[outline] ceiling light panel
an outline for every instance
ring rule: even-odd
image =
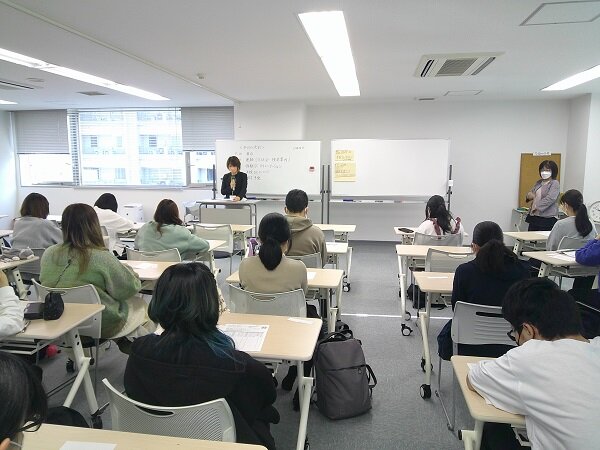
[[[0,105],[5,105],[16,104],[18,103],[4,100],[0,100]]]
[[[298,16],[315,50],[321,59],[340,96],[359,96],[360,92],[355,65],[350,44],[344,15],[342,11],[327,11],[321,12],[300,13]]]
[[[593,21],[600,17],[600,0],[592,0],[590,1],[571,1],[552,3],[543,3],[521,24],[522,26],[533,25],[566,24],[571,23],[584,23]]]
[[[565,90],[573,87],[587,82],[600,77],[600,65],[597,66],[569,77],[551,85],[541,90],[548,91]]]

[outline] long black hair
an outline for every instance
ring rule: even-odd
[[[504,245],[503,240],[503,233],[499,225],[491,221],[485,221],[477,224],[473,231],[472,242],[480,247],[475,260],[477,265],[483,273],[497,273],[503,271],[507,262],[512,263],[517,262],[517,256]]]
[[[571,207],[576,214],[575,217],[575,225],[578,232],[582,237],[586,236],[592,231],[593,227],[589,219],[586,206],[583,202],[583,196],[578,190],[572,189],[565,192],[562,196],[559,203],[561,204],[565,204]]]
[[[110,210],[116,213],[118,209],[118,204],[115,196],[111,193],[103,193],[96,201],[93,205],[101,209]]]
[[[163,347],[163,351],[184,353],[181,347],[182,342],[188,343],[196,339],[204,341],[217,356],[234,358],[233,353],[234,345],[233,340],[218,330],[217,325],[219,317],[219,297],[214,275],[208,267],[201,263],[180,263],[169,267],[164,271],[157,281],[148,310],[148,315],[151,320],[158,323],[165,331],[165,344],[170,342],[172,346],[167,344]]]
[[[288,221],[284,216],[278,213],[269,213],[263,217],[259,225],[258,236],[261,242],[259,257],[261,261],[267,270],[274,270],[280,263],[283,256],[281,245],[291,240],[291,233]]]
[[[434,195],[427,202],[425,211],[426,219],[436,219],[437,223],[444,232],[445,233],[451,233],[452,231],[451,224],[452,216],[446,207],[444,198],[438,195]]]
[[[40,424],[46,419],[48,407],[46,394],[39,379],[28,364],[22,360],[6,352],[0,352],[0,406],[0,442],[7,438],[12,439],[16,436],[26,422],[33,422],[33,424]]]

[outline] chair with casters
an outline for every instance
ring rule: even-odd
[[[455,272],[458,266],[464,263],[471,261],[475,258],[475,254],[471,253],[459,253],[429,248],[428,251],[425,262],[425,271],[430,272]],[[437,293],[436,298],[445,298],[446,296]]]
[[[264,294],[247,291],[229,284],[229,298],[230,302],[229,307],[231,312],[238,313],[273,315],[299,317],[306,317],[307,311],[304,293],[302,289],[279,293],[271,294]]]
[[[207,240],[222,240],[226,242],[213,250],[214,259],[222,259],[229,258],[230,274],[232,273],[232,262],[234,251],[234,237],[231,225],[227,224],[219,225],[210,225],[194,224],[194,229],[193,234]]]
[[[439,235],[431,235],[415,232],[413,242],[414,245],[446,246],[462,246],[463,237],[462,233]]]
[[[451,334],[453,345],[453,355],[459,355],[458,344],[474,345],[501,345],[515,347],[515,342],[510,339],[507,334],[513,327],[502,317],[502,307],[475,304],[458,301],[455,305],[454,314],[452,321]],[[441,390],[442,366],[442,358],[439,358],[438,371],[438,386],[435,394],[439,399],[446,417],[448,430],[453,431],[455,426],[456,402],[455,387],[455,374],[452,375],[452,394],[453,402],[452,419],[451,421],[442,397]]]
[[[48,292],[56,292],[61,293],[64,303],[96,304],[101,304],[101,300],[95,287],[90,284],[68,288],[52,288],[41,285],[33,278],[32,283],[37,293],[38,300],[43,302]],[[98,314],[78,326],[78,331],[81,337],[82,345],[83,348],[95,348],[94,360],[94,388],[96,391],[98,374],[99,356],[99,345],[107,340],[101,338],[101,314]],[[67,371],[74,372],[73,360],[67,361]]]
[[[232,412],[226,400],[222,398],[195,405],[175,407],[162,407],[150,405],[130,399],[116,390],[105,377],[102,381],[108,394],[113,430],[138,433],[228,442],[236,442],[235,424]]]
[[[178,248],[156,251],[143,251],[126,248],[127,260],[138,261],[150,261],[173,262],[181,262],[181,257]]]

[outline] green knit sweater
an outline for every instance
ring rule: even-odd
[[[128,313],[128,299],[141,290],[141,283],[138,276],[129,267],[124,265],[107,250],[91,249],[90,259],[87,269],[81,274],[78,258],[69,256],[68,249],[61,243],[48,248],[43,255],[41,263],[40,283],[48,287],[74,287],[89,284],[94,285],[105,308],[102,314],[102,337],[110,337],[116,335],[124,326]]]

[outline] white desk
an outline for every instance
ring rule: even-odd
[[[593,276],[597,275],[600,270],[600,266],[584,266],[577,263],[574,258],[564,254],[562,251],[539,251],[537,252],[524,252],[523,256],[540,261],[541,265],[538,274],[539,277],[546,277],[552,275],[558,275],[570,277],[578,277]]]
[[[545,250],[547,241],[550,233],[549,231],[537,231],[533,232],[527,231],[519,231],[517,232],[503,232],[503,234],[515,240],[515,243],[513,249],[514,253],[519,256],[524,249],[539,250]]]
[[[428,251],[431,248],[443,251],[468,254],[472,253],[471,247],[461,246],[439,246],[417,245],[409,245],[399,244],[395,246],[398,259],[399,271],[399,292],[401,300],[401,313],[407,321],[411,318],[410,314],[406,309],[406,300],[407,278],[409,266],[413,268],[419,267],[423,267]]]
[[[323,322],[319,319],[301,318],[301,322],[292,320],[285,316],[278,316],[230,313],[226,312],[219,317],[219,324],[229,324],[233,323],[244,324],[269,325],[268,332],[260,352],[248,352],[255,358],[272,362],[273,360],[284,361],[295,361],[297,366],[300,407],[300,422],[296,450],[303,450],[305,445],[307,424],[310,405],[310,399],[314,378],[304,376],[303,363],[311,359]]]
[[[250,211],[250,215],[251,223],[253,226],[254,231],[254,235],[257,235],[257,204],[261,201],[256,199],[244,199],[240,201],[235,202],[231,200],[227,199],[205,199],[201,200],[197,200],[196,202],[199,206],[198,218],[201,223],[202,221],[202,211],[203,207],[214,206],[234,206],[240,208],[248,208]],[[221,219],[217,220],[221,222]]]
[[[501,410],[489,404],[476,392],[470,390],[467,384],[467,375],[469,371],[467,363],[475,363],[488,358],[454,355],[451,359],[452,365],[470,414],[475,421],[474,430],[462,430],[462,438],[465,443],[465,448],[478,450],[480,448],[484,422],[504,423],[523,428],[525,427],[525,420],[523,416],[510,413]]]
[[[40,258],[36,256],[32,258],[16,261],[4,262],[0,261],[0,270],[7,272],[7,276],[10,281],[14,282],[16,289],[18,297],[22,300],[27,300],[27,289],[24,284],[20,273],[19,266],[35,261],[38,261]]]
[[[52,321],[36,320],[31,321],[24,332],[2,339],[0,346],[9,346],[14,349],[25,348],[31,348],[31,343],[36,340],[35,348],[40,349],[56,341],[60,341],[72,348],[74,355],[74,360],[78,373],[64,402],[64,406],[70,407],[77,392],[82,384],[84,389],[90,412],[93,418],[98,412],[98,406],[92,383],[89,374],[90,357],[84,355],[77,327],[89,319],[103,311],[105,306],[101,304],[86,304],[66,303],[63,315],[57,320]],[[32,353],[22,351],[14,350],[15,353]]]
[[[176,262],[150,261],[144,261],[122,260],[122,264],[127,265],[136,272],[142,281],[156,281],[168,267],[169,267],[180,263]]]
[[[423,348],[423,357],[421,363],[421,367],[425,373],[424,383],[421,387],[421,396],[425,399],[431,398],[431,360],[428,333],[431,303],[431,294],[437,293],[440,294],[451,294],[453,286],[454,273],[428,272],[414,272],[413,275],[417,284],[422,292],[426,293],[426,307],[425,312],[419,312],[419,321],[421,329]]]
[[[311,268],[307,269],[308,276],[307,285],[309,289],[327,290],[326,301],[326,308],[328,320],[328,331],[333,333],[338,314],[341,314],[342,300],[342,290],[343,271],[336,269],[322,269]],[[226,278],[226,282],[230,284],[240,284],[239,276],[239,272],[237,271]],[[335,307],[332,303],[335,292]]]
[[[335,242],[343,242],[348,243],[348,234],[356,231],[356,225],[348,224],[313,224],[323,231],[330,230],[334,231],[334,236]],[[345,272],[343,284],[343,289],[350,292],[350,277],[351,265],[353,250],[352,246],[348,246],[346,256]]]
[[[349,278],[351,259],[351,249],[347,242],[326,242],[326,248],[329,261],[336,269],[339,268],[339,258],[341,254],[346,256],[345,260],[346,262],[344,269],[344,275],[343,288],[346,292],[350,292],[350,283]]]
[[[112,444],[116,444],[115,450],[243,450],[267,450],[263,446],[211,441],[135,433],[96,429],[92,429],[43,424],[38,431],[31,433],[24,433],[23,450],[58,450],[68,441]]]
[[[13,232],[13,230],[11,229],[1,229],[0,232],[0,238],[7,237],[5,236],[10,236]]]

